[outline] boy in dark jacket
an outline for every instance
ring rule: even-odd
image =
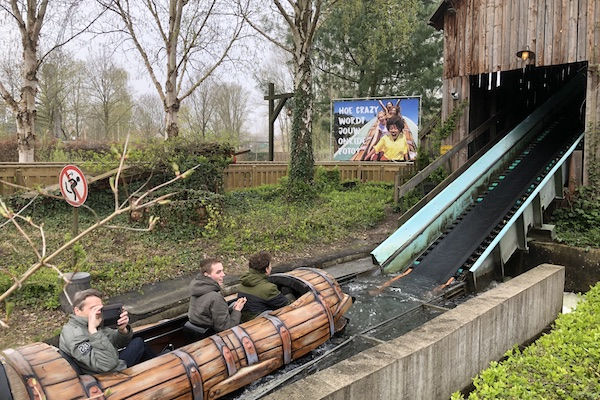
[[[225,274],[222,263],[215,259],[207,259],[202,262],[201,267],[201,271],[191,283],[190,287],[191,295],[188,313],[189,321],[196,326],[218,332],[231,328],[240,323],[241,312],[246,302],[246,298],[239,298],[234,305],[231,314],[225,300],[220,291],[223,284]]]
[[[242,285],[239,287],[238,296],[242,296],[246,298],[247,302],[242,315],[242,321],[247,321],[255,317],[266,310],[274,310],[280,308],[289,304],[289,300],[280,292],[275,284],[271,283],[268,279],[272,269],[270,265],[271,257],[265,250],[251,256],[249,260],[249,271],[242,275],[240,279]]]

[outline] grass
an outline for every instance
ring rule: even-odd
[[[109,296],[139,289],[143,284],[174,278],[197,270],[197,266],[204,257],[215,256],[224,258],[228,274],[235,273],[246,267],[246,257],[256,251],[265,249],[272,252],[275,256],[306,251],[313,246],[339,241],[377,225],[384,219],[392,201],[392,186],[388,184],[356,183],[347,186],[335,184],[322,186],[318,197],[312,201],[301,203],[287,203],[281,186],[269,186],[227,193],[213,206],[208,206],[208,217],[204,224],[183,220],[177,207],[171,207],[170,211],[161,215],[163,224],[152,232],[137,232],[100,228],[81,240],[79,244],[56,259],[54,264],[64,271],[76,270],[90,272],[93,285]],[[0,229],[0,255],[3,272],[0,276],[0,292],[12,284],[12,277],[24,272],[36,259],[30,247],[13,226],[7,225]],[[44,199],[36,202],[27,210],[35,223],[43,222],[49,253],[63,243],[71,230],[72,209],[56,200]],[[58,307],[58,295],[62,286],[55,272],[50,269],[41,269],[9,300],[18,306],[52,309]],[[109,192],[90,193],[89,203],[100,216],[110,212],[112,196]],[[81,231],[96,220],[89,211],[81,209],[79,219]],[[36,244],[41,242],[39,232],[28,226],[26,230]],[[127,216],[123,216],[113,223],[132,226]]]
[[[586,187],[580,187],[576,193],[569,206],[555,210],[552,216],[552,220],[556,227],[557,237],[559,241],[571,246],[600,248],[600,195],[598,188]]]

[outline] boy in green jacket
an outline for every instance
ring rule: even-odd
[[[278,290],[277,286],[269,281],[268,277],[271,273],[271,256],[267,251],[262,251],[253,255],[249,259],[249,271],[244,274],[240,277],[241,285],[238,291],[238,297],[245,297],[247,301],[242,314],[242,321],[247,321],[268,310],[274,310],[280,308],[289,304],[289,300]]]

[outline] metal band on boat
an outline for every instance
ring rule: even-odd
[[[227,366],[228,376],[234,375],[237,371],[237,369],[230,350],[227,346],[223,340],[219,335],[216,334],[209,337],[214,342],[222,356]]]
[[[26,388],[31,399],[36,399],[46,398],[47,396],[43,388],[40,384],[39,379],[31,367],[28,361],[24,358],[22,354],[12,349],[7,349],[3,351],[7,358],[15,369],[23,378],[26,384]]]
[[[261,316],[269,320],[275,327],[282,341],[283,357],[284,364],[288,365],[291,361],[292,357],[291,350],[292,352],[292,345],[290,332],[283,322],[277,317],[264,312]]]
[[[342,296],[339,290],[338,291],[338,287],[331,278],[330,276],[323,271],[315,268],[307,267],[299,267],[298,270],[305,270],[310,271],[320,276],[327,281],[334,291],[339,301],[342,301]]]
[[[234,334],[241,343],[245,353],[248,364],[248,366],[252,365],[258,362],[258,357],[256,349],[254,344],[252,340],[246,331],[242,327],[236,326],[231,329]]]
[[[92,398],[95,400],[105,400],[104,393],[97,380],[93,376],[89,375],[79,375],[79,379],[84,390],[88,398]]]
[[[317,289],[308,281],[304,279],[291,274],[285,275],[285,277],[294,279],[300,282],[304,285],[309,288],[309,289],[313,294],[316,302],[320,304],[324,310],[327,316],[329,324],[330,336],[332,337],[335,333],[335,323],[331,311],[325,302],[323,297],[322,297]],[[276,275],[282,275],[280,274],[273,274]]]
[[[191,355],[184,351],[177,349],[172,351],[181,361],[185,369],[192,388],[192,392],[193,400],[203,400],[203,384],[201,376],[197,364]]]

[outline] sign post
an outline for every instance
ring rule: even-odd
[[[73,165],[67,165],[62,170],[59,176],[59,186],[63,197],[68,203],[74,207],[73,212],[73,236],[78,235],[78,209],[86,201],[88,193],[88,185],[85,176],[79,168]]]

